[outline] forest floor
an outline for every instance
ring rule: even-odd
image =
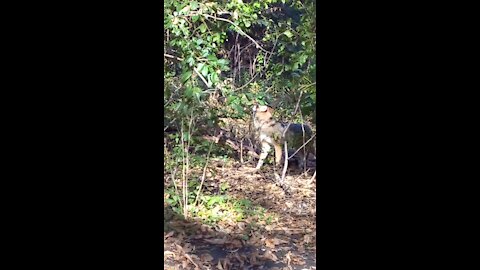
[[[218,194],[222,192],[233,204],[242,206],[229,214],[229,209],[218,205],[215,210],[220,218],[211,224],[200,218],[186,220],[171,210],[168,205],[164,205],[164,269],[274,269],[316,269],[316,180],[314,176],[315,164],[309,164],[309,169],[306,174],[293,167],[287,171],[285,182],[286,189],[276,184],[271,164],[265,164],[261,171],[253,171],[253,162],[242,164],[234,161],[228,164],[220,161],[212,161],[202,190],[203,194]],[[242,218],[237,218],[240,208],[244,210]]]

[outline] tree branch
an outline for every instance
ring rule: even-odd
[[[232,21],[227,19],[221,18],[207,14],[200,14],[204,16],[204,17],[211,18],[212,18],[216,20],[219,20],[227,22],[233,25],[237,28],[239,33],[245,36],[253,42],[256,46],[258,48],[267,53],[271,53],[265,49],[262,47],[261,47],[259,43],[255,41],[252,37],[247,34],[237,25]]]
[[[198,75],[208,88],[212,87],[210,86],[212,85],[207,82],[207,81],[195,67],[193,69],[196,74]],[[185,60],[182,58],[181,58],[168,54],[164,53],[164,57],[175,59],[181,61]]]
[[[301,146],[291,155],[287,158],[290,159],[297,153],[302,149],[314,138],[315,138],[316,134],[313,134],[309,140],[308,140]]]

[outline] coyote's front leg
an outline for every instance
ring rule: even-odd
[[[271,149],[271,147],[269,143],[265,141],[262,141],[261,145],[262,147],[262,151],[260,155],[259,160],[256,167],[257,170],[260,169],[263,164],[265,159],[268,155],[268,154]]]

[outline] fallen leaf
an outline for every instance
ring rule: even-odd
[[[225,270],[224,269],[222,265],[221,260],[219,260],[217,264],[217,269],[221,270]]]
[[[273,239],[267,239],[265,242],[265,246],[267,246],[269,248],[275,248],[275,241],[274,243]]]
[[[236,239],[234,240],[229,243],[228,242],[228,246],[230,249],[241,248],[243,246],[241,241]]]
[[[212,244],[216,244],[220,245],[225,244],[226,240],[227,239],[223,238],[221,239],[204,239],[205,242]]]
[[[184,254],[184,255],[189,261],[190,262],[197,267],[199,266],[193,261],[192,257],[188,254]]]
[[[234,253],[233,257],[234,255],[234,259],[235,258],[239,261],[240,265],[240,267],[244,267],[243,266],[245,263],[245,259],[246,259],[244,255],[240,256],[238,253]]]
[[[292,259],[292,263],[298,265],[304,265],[306,263],[304,259],[301,257],[297,255],[293,255],[291,257]]]
[[[200,258],[204,261],[210,262],[213,261],[214,258],[209,254],[208,253],[204,253],[200,255]]]
[[[176,243],[175,244],[175,245],[179,253],[180,251],[181,254],[185,253],[185,252],[182,246],[181,246]]]
[[[164,251],[164,261],[166,260],[168,256],[173,256],[175,259],[175,253],[170,251]]]
[[[285,256],[285,259],[288,267],[290,267],[291,261],[291,254],[293,254],[289,251]]]
[[[223,261],[223,266],[225,270],[231,269],[230,268],[230,266],[231,264],[228,258],[225,258]]]
[[[276,261],[278,260],[278,258],[275,254],[268,250],[263,254],[263,256],[262,257],[269,260]]]
[[[174,231],[171,231],[165,235],[164,238],[165,239],[166,239],[174,234]]]

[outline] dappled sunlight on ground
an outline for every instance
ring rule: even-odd
[[[228,165],[212,162],[204,184],[203,194],[218,192],[220,187],[227,187],[225,192],[229,199],[223,204],[238,209],[236,212],[227,207],[217,207],[221,219],[209,225],[203,220],[185,220],[165,205],[164,250],[164,269],[316,269],[316,179],[312,178],[314,167],[306,175],[289,169],[285,182],[288,192],[275,183],[271,165],[267,165],[259,172],[254,171],[251,164],[242,165],[235,163]]]

